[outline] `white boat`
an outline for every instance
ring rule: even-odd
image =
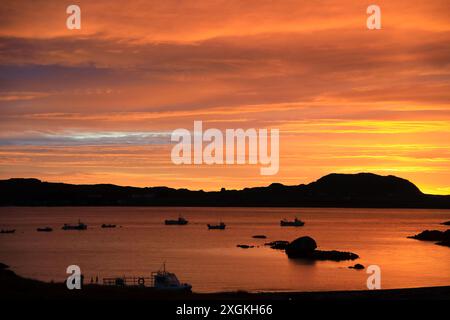
[[[192,285],[186,283],[182,283],[178,280],[177,276],[173,273],[167,272],[165,268],[165,263],[163,269],[156,272],[152,272],[153,286],[154,288],[159,290],[180,291],[191,291]]]
[[[173,273],[167,272],[164,263],[162,270],[157,271],[151,273],[151,277],[141,276],[137,277],[136,275],[132,277],[128,276],[108,278],[103,278],[103,284],[108,285],[120,287],[134,286],[145,287],[151,288],[156,290],[181,291],[190,292],[192,288],[191,284],[186,283],[182,283],[178,280],[177,276]]]

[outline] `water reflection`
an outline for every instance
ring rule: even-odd
[[[0,208],[0,228],[18,229],[15,234],[0,237],[0,261],[9,265],[21,275],[44,280],[62,281],[66,276],[65,271],[68,265],[79,264],[87,279],[117,275],[146,275],[150,272],[158,269],[163,262],[184,281],[192,283],[195,291],[251,290],[331,290],[364,289],[366,274],[346,267],[355,263],[379,265],[382,269],[383,288],[450,285],[450,248],[405,238],[425,229],[447,229],[440,222],[450,220],[450,210],[347,209],[297,208],[121,208],[66,208]],[[352,262],[314,261],[298,259],[288,259],[283,251],[270,249],[262,244],[275,240],[292,240],[305,235],[314,237],[320,250],[338,250],[356,252],[361,258]],[[297,216],[306,222],[304,227],[283,228],[278,225],[281,218]],[[89,226],[86,231],[62,231],[61,226],[65,223],[80,219]],[[180,214],[191,222],[185,226],[164,226],[164,220]],[[220,220],[227,222],[227,229],[219,232],[208,231],[206,223]],[[44,225],[53,227],[53,232],[45,233],[37,232],[36,228]],[[102,229],[101,225],[105,222],[118,225],[123,228]],[[256,245],[248,249],[236,248],[237,244]],[[268,239],[253,239],[254,234],[264,234]]]

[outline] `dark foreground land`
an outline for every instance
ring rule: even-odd
[[[87,301],[130,300],[193,301],[296,301],[369,301],[384,300],[391,301],[414,300],[450,300],[450,286],[401,289],[353,291],[307,292],[269,292],[259,293],[237,292],[202,293],[178,293],[157,291],[151,288],[128,287],[124,288],[96,285],[86,285],[80,290],[68,290],[64,283],[48,283],[21,277],[10,270],[5,268],[0,270],[0,300],[83,300]]]

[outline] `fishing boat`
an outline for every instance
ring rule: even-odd
[[[87,225],[83,223],[82,223],[79,219],[78,224],[74,225],[68,224],[64,224],[62,228],[64,230],[85,230],[87,229]]]
[[[188,224],[188,220],[187,220],[184,218],[180,216],[178,219],[174,220],[169,220],[171,219],[165,220],[165,225],[184,225]]]
[[[2,234],[10,234],[15,233],[16,230],[14,229],[1,229],[0,232]]]
[[[37,228],[37,231],[40,232],[51,232],[54,230],[50,227],[44,227],[42,228]]]
[[[208,229],[211,230],[217,229],[222,230],[224,230],[226,228],[226,224],[222,222],[218,223],[220,224],[207,224]]]
[[[281,220],[280,222],[280,226],[296,226],[294,227],[303,226],[305,224],[304,222],[300,220],[296,217],[295,218],[293,221],[290,221],[286,219]]]
[[[114,224],[103,224],[102,223],[101,228],[116,228],[116,225]]]
[[[170,272],[166,271],[164,264],[162,269],[155,272],[151,272],[151,276],[138,276],[140,277],[132,276],[134,277],[127,276],[111,278],[103,278],[103,285],[109,285],[119,287],[126,287],[131,286],[146,287],[150,289],[179,292],[182,291],[186,292],[190,292],[192,288],[192,285],[185,283],[181,283],[175,274]]]

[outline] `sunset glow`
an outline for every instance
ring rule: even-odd
[[[425,193],[450,194],[450,1],[377,1],[383,13],[382,30],[370,31],[366,29],[366,1],[155,1],[135,1],[111,7],[108,1],[76,1],[82,11],[82,30],[69,30],[65,27],[67,3],[59,1],[6,1],[2,2],[0,37],[0,178],[32,177],[48,181],[83,184],[100,183],[140,186],[160,186],[212,190],[267,185],[275,181],[291,185],[311,182],[331,172],[345,173],[368,172],[396,175],[411,180]],[[206,128],[280,128],[280,166],[277,176],[260,176],[259,166],[233,165],[176,166],[170,160],[170,133],[177,128],[191,129],[195,120],[202,120]]]

